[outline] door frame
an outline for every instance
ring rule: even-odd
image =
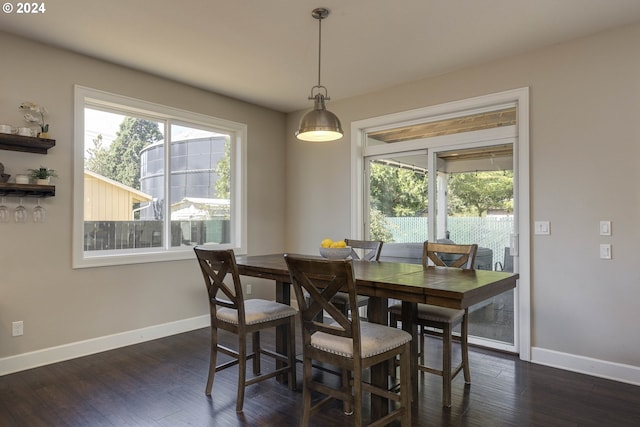
[[[355,193],[351,198],[351,214],[350,235],[360,237],[364,235],[364,215],[365,197],[363,185],[364,157],[385,149],[381,147],[366,147],[365,140],[367,133],[404,126],[500,109],[506,106],[516,106],[517,122],[513,129],[515,138],[514,149],[514,187],[515,191],[514,206],[518,213],[516,230],[517,250],[514,254],[514,266],[520,275],[515,292],[518,305],[518,315],[515,320],[516,350],[522,360],[531,361],[531,338],[530,247],[530,205],[529,130],[529,87],[517,89],[381,116],[352,122],[351,127],[351,191]],[[475,140],[479,133],[484,133],[487,138],[496,137],[505,137],[505,130],[497,129],[473,132]],[[459,134],[439,138],[438,145],[447,143],[449,137],[455,137],[459,143],[469,136]],[[410,142],[405,148],[424,148]]]

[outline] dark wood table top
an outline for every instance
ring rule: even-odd
[[[424,267],[419,264],[414,264],[378,261],[372,262],[354,260],[353,263],[358,294],[364,295],[396,299],[411,302],[431,304],[454,308],[465,308],[516,287],[518,274],[480,270],[462,270],[457,268],[437,267]],[[290,283],[288,270],[282,252],[280,254],[237,256],[236,260],[241,275],[265,278],[285,283]]]

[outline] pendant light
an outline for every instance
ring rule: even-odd
[[[314,108],[303,116],[299,125],[299,129],[296,133],[296,137],[300,140],[310,142],[324,142],[333,141],[342,138],[343,132],[340,122],[336,115],[326,109],[324,102],[330,100],[326,87],[322,86],[320,78],[321,72],[321,23],[329,14],[329,10],[325,8],[317,8],[312,11],[313,18],[317,19],[319,27],[318,72],[318,84],[312,87],[309,100],[314,100]]]

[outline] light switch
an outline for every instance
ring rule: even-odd
[[[603,236],[611,236],[611,221],[600,221],[600,235]]]
[[[600,259],[612,259],[611,246],[611,244],[600,244]]]
[[[550,235],[550,222],[548,221],[535,221],[534,226],[534,231],[536,235]]]

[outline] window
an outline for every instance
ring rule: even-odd
[[[245,193],[244,186],[246,125],[87,88],[75,86],[74,216],[73,260],[75,268],[183,259],[192,258],[194,245],[208,244],[243,252],[245,245]]]

